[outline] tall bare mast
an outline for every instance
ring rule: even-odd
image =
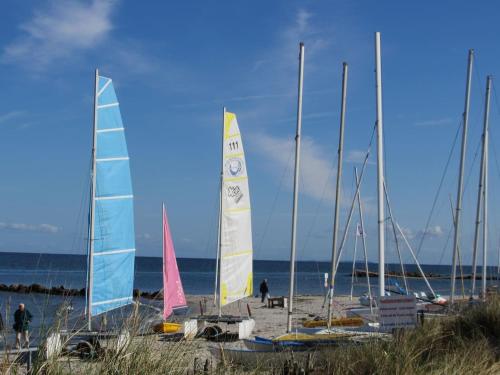
[[[488,172],[489,150],[489,118],[490,102],[491,76],[487,76],[487,84],[485,102],[484,127],[483,144],[484,162],[483,166],[484,172],[484,181],[483,212],[483,251],[482,274],[482,296],[484,300],[486,298],[487,280],[487,259],[488,237]]]
[[[460,221],[462,205],[463,181],[466,147],[470,100],[470,93],[473,61],[474,53],[472,49],[470,51],[469,49],[465,100],[465,106],[463,116],[462,144],[461,149],[461,154],[459,174],[455,221],[455,226],[453,250],[451,286],[450,303],[454,302],[455,295],[456,273],[456,268],[458,248],[460,244]]]
[[[381,59],[381,49],[380,32],[375,32],[375,39],[376,81],[376,87],[377,139],[377,163],[378,207],[378,227],[379,267],[379,275],[378,279],[379,283],[379,296],[384,296],[385,292],[385,235],[384,230],[385,226],[384,203],[384,172],[383,133],[382,90]]]
[[[370,278],[369,273],[368,260],[366,240],[364,222],[363,217],[363,213],[361,201],[361,192],[359,189],[357,196],[358,207],[359,213],[359,217],[361,228],[361,233],[365,263],[365,267],[367,283],[369,299],[370,307],[370,311],[373,315],[373,305],[372,300],[373,298],[371,290]],[[355,168],[355,175],[356,183],[359,187],[360,181],[358,174],[357,168]]]
[[[216,271],[214,300],[217,304],[218,308],[218,316],[220,317],[222,314],[222,308],[220,290],[220,269],[221,247],[221,233],[222,227],[221,223],[222,217],[222,197],[223,179],[224,139],[224,129],[225,123],[226,107],[223,107],[222,125],[221,158],[220,187],[219,192],[219,208],[218,221],[217,248]]]
[[[91,180],[91,199],[89,219],[89,249],[88,258],[87,302],[87,316],[88,330],[91,331],[92,315],[92,304],[93,282],[93,265],[94,243],[95,234],[94,236],[95,208],[96,184],[96,146],[97,112],[98,90],[99,81],[98,68],[95,72],[94,99],[94,108],[93,131],[92,161]]]
[[[293,200],[292,223],[291,244],[290,267],[289,299],[288,303],[287,332],[291,332],[292,326],[293,301],[294,291],[295,264],[296,248],[296,235],[297,219],[298,197],[299,170],[300,168],[300,141],[302,121],[302,105],[303,87],[304,65],[304,45],[301,41],[299,48],[299,65],[298,94],[297,117],[297,122],[295,142],[295,160],[294,177]]]
[[[478,190],[476,212],[475,230],[474,235],[472,266],[472,283],[470,295],[471,300],[474,297],[476,284],[477,270],[477,252],[478,248],[481,219],[481,209],[486,207],[486,202],[484,202],[482,198],[486,198],[486,184],[485,186],[486,179],[487,145],[487,140],[490,94],[490,78],[488,75],[487,80],[485,102],[485,108],[483,125],[482,144],[482,149]],[[483,211],[483,236],[485,233],[486,224],[484,221],[486,215]],[[486,242],[483,237],[483,252]]]
[[[329,293],[328,316],[327,323],[327,327],[330,328],[332,314],[333,298],[333,293],[335,278],[337,267],[338,250],[337,247],[337,239],[339,223],[339,214],[341,194],[342,165],[343,157],[344,130],[345,120],[346,98],[348,71],[348,65],[344,61],[343,65],[342,92],[341,103],[340,126],[338,152],[337,179],[336,180],[336,194],[334,218],[332,250],[331,269],[331,275]]]

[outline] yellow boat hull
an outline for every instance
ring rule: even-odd
[[[345,317],[341,318],[335,318],[330,321],[332,327],[340,327],[338,326],[347,327],[358,327],[363,325],[364,323],[363,319],[359,317]],[[326,327],[328,322],[325,320],[308,320],[303,322],[303,327],[307,328]]]
[[[294,333],[285,334],[277,337],[272,340],[274,342],[292,341],[297,342],[309,342],[313,341],[316,342],[346,339],[353,337],[352,333],[340,333],[333,332],[335,333],[316,334]]]
[[[182,325],[177,323],[165,322],[157,324],[153,328],[154,332],[161,333],[176,333],[180,331],[182,327]]]

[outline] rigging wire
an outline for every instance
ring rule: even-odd
[[[334,167],[334,162],[332,159],[332,164],[329,170],[328,176],[323,187],[322,193],[320,199],[317,204],[315,210],[312,221],[309,227],[302,247],[299,251],[299,255],[303,254],[308,244],[310,237],[311,239],[312,232],[315,227],[316,222],[319,215],[319,211],[323,203],[326,193],[327,188],[331,178],[332,178]],[[315,261],[317,267],[320,289],[322,289],[322,282],[319,267],[319,261]]]
[[[423,246],[424,241],[429,229],[430,224],[435,210],[439,196],[443,187],[444,182],[448,171],[455,147],[456,147],[457,142],[460,130],[462,126],[463,122],[461,120],[457,128],[454,140],[453,140],[451,148],[442,174],[441,179],[432,204],[430,213],[427,219],[425,227],[417,248],[416,256],[418,257],[420,253]]]
[[[89,238],[84,239],[86,231],[84,228],[84,223],[86,215],[84,215],[84,207],[88,206],[89,198],[88,190],[84,187],[90,185],[90,176],[88,172],[91,170],[92,160],[92,155],[90,155],[88,168],[85,171],[80,183],[81,189],[81,195],[79,207],[77,216],[75,224],[75,229],[72,241],[71,249],[72,253],[79,248],[79,245],[83,239],[88,245]]]
[[[450,164],[453,152],[458,138],[459,132],[463,125],[463,120],[461,120],[457,129],[453,143],[444,170],[435,196],[433,202],[430,213],[427,219],[424,231],[419,243],[417,250],[417,258],[420,253],[422,249],[424,241],[428,233],[428,231],[435,209],[438,200],[447,172],[448,168]],[[476,69],[473,70],[477,80],[480,81],[480,69],[477,60],[477,55],[475,59]],[[479,96],[484,100],[484,95],[480,89],[480,88],[477,84],[476,86],[479,92]],[[464,187],[464,192],[466,189]]]
[[[488,131],[491,135],[489,139],[489,145],[491,145],[493,150],[493,155],[497,174],[500,178],[500,171],[497,154],[494,139],[495,139],[492,134],[492,128],[491,123],[488,127]],[[500,116],[500,107],[498,102],[498,98],[495,85],[492,85],[494,99],[493,101],[496,107],[498,113]],[[482,72],[476,60],[476,65],[477,79],[480,80],[480,76],[485,77],[481,72]],[[493,210],[493,214],[495,215],[495,222],[498,223],[497,211]],[[485,98],[484,97],[484,93],[478,88],[484,103]],[[490,233],[494,233],[491,230]],[[488,225],[489,230],[490,225]],[[491,185],[491,180],[490,183]]]
[[[256,248],[255,254],[256,256],[260,254],[264,240],[267,234],[270,224],[271,219],[275,210],[276,205],[283,186],[283,183],[288,172],[292,165],[291,160],[295,150],[291,147],[289,154],[288,159],[280,179],[279,185],[271,207],[271,209],[267,218],[266,223],[264,227],[264,230],[260,238],[258,246]]]
[[[473,159],[466,176],[463,192],[467,191],[467,188],[471,179],[472,174],[478,154],[479,154],[479,149],[481,144],[480,140],[478,144],[476,147]],[[443,248],[441,252],[439,263],[440,266],[441,264],[443,259],[452,233],[455,226],[454,219],[452,216],[452,221],[453,225],[450,229],[449,234],[444,247]],[[423,233],[423,237],[425,235],[427,231]],[[418,251],[417,253],[417,258],[418,256]]]
[[[338,252],[338,256],[336,260],[335,271],[338,269],[343,248],[344,247],[352,216],[355,202],[355,198],[353,199],[350,210],[341,241]],[[361,172],[359,178],[359,182],[356,183],[356,191],[354,197],[356,198],[358,194],[362,181],[362,180],[371,150],[376,128],[376,123],[373,128],[366,154],[362,165]],[[330,276],[333,277],[334,275]]]

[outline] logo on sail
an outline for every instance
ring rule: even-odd
[[[230,159],[226,161],[225,165],[227,173],[231,176],[233,177],[237,177],[241,175],[243,171],[243,162],[241,158],[230,158]]]
[[[227,195],[229,198],[233,198],[234,202],[237,203],[243,198],[243,194],[239,186],[235,185],[237,186],[228,186],[227,191]]]

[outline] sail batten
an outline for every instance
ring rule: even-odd
[[[223,149],[223,173],[221,197],[222,202],[221,209],[220,248],[220,302],[221,306],[231,303],[253,294],[253,267],[252,262],[253,256],[251,222],[251,210],[248,180],[244,151],[241,135],[235,113],[224,112]]]
[[[111,78],[97,76],[95,127],[94,172],[93,170],[94,190],[91,205],[92,213],[90,254],[92,258],[89,281],[90,295],[90,313],[94,316],[128,304],[133,301],[132,293],[133,287],[135,252],[135,242],[133,212],[133,195],[130,172],[129,158],[123,125],[117,98]]]

